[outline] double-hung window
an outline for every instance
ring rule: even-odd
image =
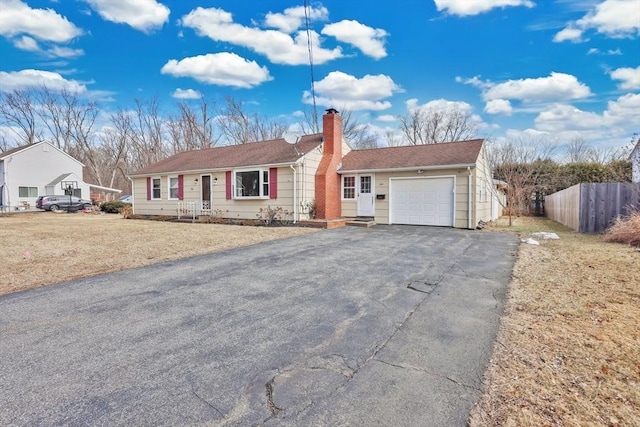
[[[342,199],[355,199],[355,187],[356,181],[355,176],[343,176],[343,181]]]
[[[32,198],[34,197],[38,197],[38,188],[36,187],[27,187],[19,186],[18,189],[19,197],[28,197]]]
[[[151,195],[152,200],[156,200],[161,199],[161,178],[152,178],[151,182],[152,184],[152,190]]]
[[[269,169],[256,169],[258,170],[236,171],[235,174],[235,189],[234,198],[264,198],[269,197]]]
[[[176,176],[172,177],[168,177],[168,199],[171,200],[178,200],[179,198],[179,178]]]

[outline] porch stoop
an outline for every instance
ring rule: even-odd
[[[347,224],[345,225],[353,226],[366,227],[368,228],[373,226],[377,224],[375,222],[373,217],[358,217],[356,218],[351,219],[345,223]]]

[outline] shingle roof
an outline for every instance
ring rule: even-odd
[[[350,151],[343,159],[340,172],[372,170],[382,170],[402,168],[421,167],[427,168],[431,167],[453,165],[470,165],[475,164],[483,144],[484,140],[477,139],[466,141],[432,144],[381,148]]]
[[[133,176],[173,172],[198,171],[202,170],[276,164],[293,163],[305,154],[322,144],[322,134],[315,134],[302,137],[295,147],[287,143],[284,139],[280,139],[229,146],[216,147],[179,153],[163,160],[135,171],[129,175]]]
[[[27,148],[34,144],[30,144],[32,145],[24,145],[5,151],[0,153],[0,160],[1,160],[13,154],[23,150],[26,148]]]

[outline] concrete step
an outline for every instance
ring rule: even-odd
[[[372,220],[363,220],[357,219],[355,220],[351,220],[346,222],[346,226],[351,226],[366,227],[368,228],[376,225],[376,222]]]

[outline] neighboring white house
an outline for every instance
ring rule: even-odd
[[[83,164],[63,151],[48,142],[42,142],[30,145],[18,147],[8,151],[0,153],[0,205],[9,210],[24,209],[33,209],[38,196],[47,195],[62,195],[66,192],[62,187],[62,182],[73,182],[77,188],[73,190],[75,196],[89,199],[91,188],[95,188],[120,193],[121,190],[104,188],[83,182]]]
[[[631,162],[632,166],[632,182],[640,184],[640,140],[639,138],[636,144],[629,157],[629,161]]]

